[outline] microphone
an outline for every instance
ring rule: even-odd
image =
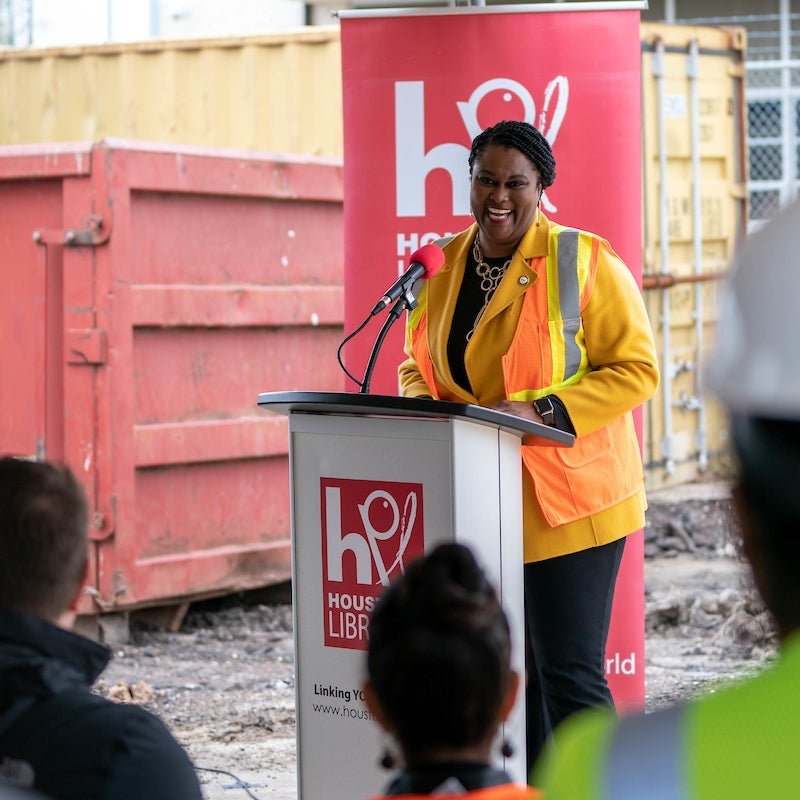
[[[411,255],[409,266],[405,273],[393,283],[372,310],[370,316],[374,316],[407,291],[410,286],[419,279],[428,279],[438,272],[445,260],[445,256],[443,250],[435,244],[427,244],[418,249]]]

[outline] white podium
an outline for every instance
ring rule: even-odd
[[[481,407],[430,400],[363,394],[304,392],[279,392],[259,394],[259,407],[288,415],[292,529],[292,580],[296,674],[297,771],[299,800],[364,800],[381,792],[390,776],[377,765],[386,742],[360,696],[365,674],[366,626],[372,605],[384,586],[415,557],[440,542],[457,541],[470,546],[497,589],[511,626],[513,667],[524,676],[525,656],[520,442],[533,440],[570,446],[574,437],[543,425]],[[504,762],[497,744],[497,761],[518,781],[525,782],[525,697],[522,691],[503,734],[515,747],[515,755]]]

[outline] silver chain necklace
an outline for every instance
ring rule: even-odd
[[[489,305],[490,301],[513,258],[513,254],[500,266],[492,266],[486,262],[480,244],[478,231],[473,244],[473,256],[476,263],[476,273],[481,280],[480,285],[485,294],[484,304],[477,314],[472,327],[466,335],[466,341],[469,342],[479,322]]]

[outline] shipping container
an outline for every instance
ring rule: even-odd
[[[340,390],[343,377],[334,357],[342,329],[342,170],[338,160],[105,140],[96,144],[0,146],[0,320],[1,449],[6,453],[69,462],[87,490],[91,508],[91,574],[79,611],[85,618],[152,606],[185,610],[188,600],[286,581],[291,573],[286,419],[259,410],[256,403],[260,391],[295,389]]]
[[[40,49],[0,48],[0,144],[26,144],[42,142],[94,141],[111,137],[214,147],[240,148],[341,158],[343,149],[339,26],[310,27],[280,34],[213,39],[157,40],[135,43]]]
[[[713,340],[721,282],[737,246],[747,232],[747,166],[744,85],[745,29],[650,24],[642,26],[643,146],[643,285],[648,312],[657,338],[662,379],[658,394],[645,406],[644,453],[649,487],[682,484],[709,472],[724,472],[728,461],[727,422],[718,404],[703,390],[703,366]]]

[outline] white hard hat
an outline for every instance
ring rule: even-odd
[[[716,334],[716,344],[706,365],[706,385],[732,413],[758,416],[800,420],[800,203],[794,202],[758,231],[750,235],[735,261],[724,290]]]

